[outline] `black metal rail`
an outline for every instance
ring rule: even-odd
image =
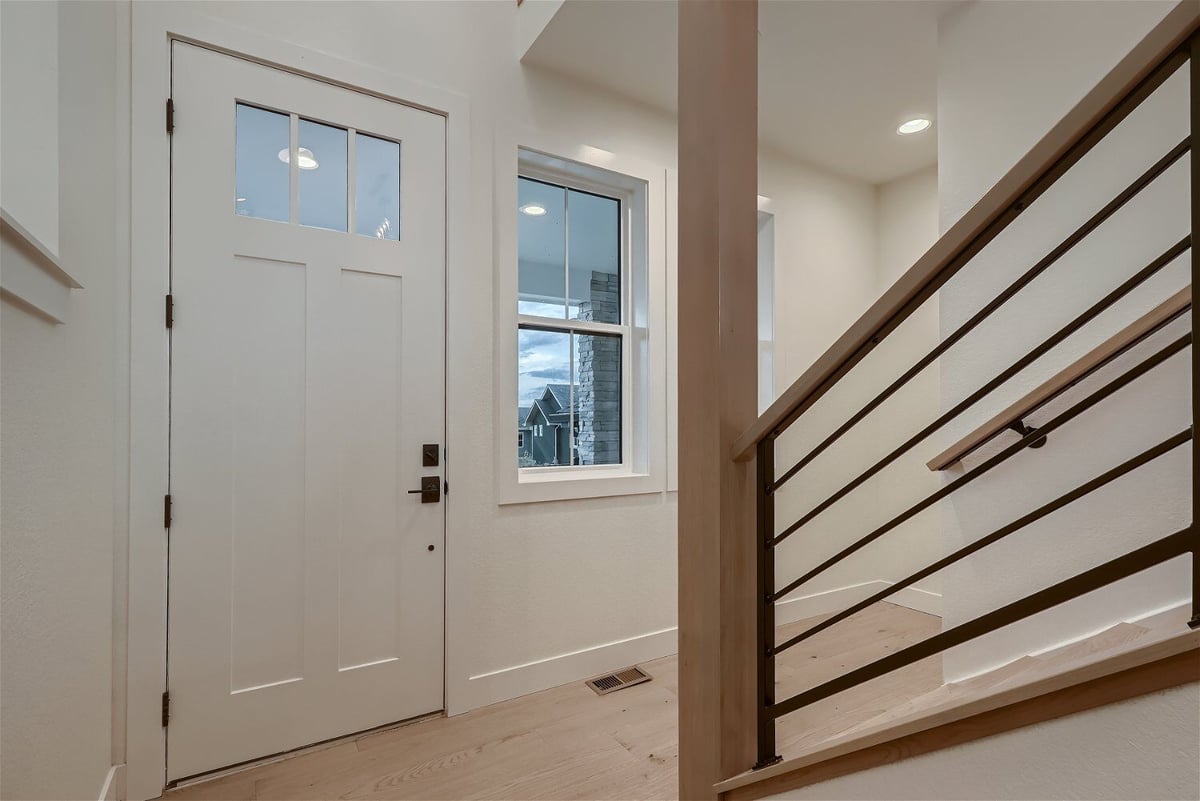
[[[1091,306],[776,534],[776,495],[780,489],[899,390],[1021,292],[1189,153],[1200,126],[1200,36],[1199,32],[1152,69],[1125,97],[1040,173],[1020,199],[986,226],[876,329],[872,337],[840,361],[824,380],[787,410],[756,445],[758,762],[757,769],[780,759],[775,752],[775,721],[781,716],[1189,552],[1193,559],[1193,627],[1200,627],[1200,531],[1194,524],[1166,537],[783,700],[775,700],[775,660],[778,655],[904,589],[1107,486],[1186,443],[1191,443],[1193,465],[1199,453],[1192,427],[1179,432],[1067,492],[800,633],[776,645],[775,603],[801,586],[1027,448],[1039,446],[1053,432],[1183,351],[1191,348],[1193,421],[1200,409],[1200,360],[1194,347],[1195,315],[1189,332],[1169,342],[1039,426],[1018,431],[1020,438],[782,587],[775,587],[775,549],[784,541],[935,432],[1020,373],[1189,250],[1200,233],[1200,159],[1190,158],[1191,231]],[[952,278],[1188,60],[1191,80],[1191,132],[1104,206],[788,468],[777,474],[775,440],[896,328]],[[1040,399],[1035,411],[1116,361],[1178,319],[1182,312],[1114,351],[1069,384]],[[1200,270],[1193,252],[1191,267],[1193,310]],[[1197,471],[1193,470],[1193,496],[1198,495]]]

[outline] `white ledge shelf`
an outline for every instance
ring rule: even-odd
[[[0,270],[0,290],[5,298],[55,323],[64,324],[71,290],[82,288],[82,284],[65,269],[59,257],[6,210],[0,208],[0,242],[3,248],[3,266]]]

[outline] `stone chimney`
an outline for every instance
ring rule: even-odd
[[[576,420],[579,464],[618,464],[621,460],[621,339],[617,336],[576,334],[577,349]],[[618,323],[620,313],[619,278],[617,274],[592,271],[589,300],[580,304],[579,320]]]

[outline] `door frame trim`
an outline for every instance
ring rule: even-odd
[[[455,357],[469,347],[466,334],[454,335],[451,299],[465,297],[469,287],[466,245],[469,226],[470,150],[469,99],[462,94],[228,25],[180,3],[133,3],[131,15],[130,147],[129,200],[130,281],[129,292],[129,428],[127,649],[125,710],[114,707],[114,715],[125,715],[126,798],[139,800],[159,797],[166,783],[166,738],[161,723],[161,696],[167,683],[167,544],[162,515],[162,499],[167,491],[169,418],[168,332],[163,321],[163,298],[168,291],[170,170],[170,141],[164,126],[164,105],[171,92],[171,42],[182,41],[435,113],[446,117],[446,251],[445,379],[448,387],[471,378],[454,374],[453,364],[469,364],[469,359]],[[443,593],[447,596],[460,569],[453,546],[457,509],[446,496]],[[444,707],[452,711],[452,662],[459,654],[455,615],[444,620]],[[463,440],[455,423],[458,419],[447,391],[445,477],[448,482]]]

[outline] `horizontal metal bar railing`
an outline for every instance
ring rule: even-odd
[[[780,532],[772,542],[777,545],[923,440],[1044,355],[1175,259],[1191,246],[1191,236],[1186,236],[1154,260],[1026,354],[895,449]]]
[[[879,677],[1110,584],[1191,551],[1194,528],[1190,526],[1175,533],[988,613],[947,630],[937,635],[772,705],[769,709],[776,718],[833,695]]]
[[[1190,428],[1175,435],[1019,518],[903,579],[794,636],[771,649],[771,655],[777,655],[865,609],[965,558],[1101,488],[1191,440],[1192,432]]]
[[[1190,149],[1192,139],[1189,135],[1137,178],[1111,201],[1081,225],[1039,261],[1019,277],[953,332],[948,335],[923,357],[775,480],[772,484],[773,489],[778,489],[917,375],[1048,269],[1173,165]]]
[[[1014,443],[915,504],[906,510],[773,594],[773,600],[778,600],[813,578],[952,493],[990,471],[1033,443],[1081,414],[1186,348],[1191,342],[1191,333],[1189,332],[1107,383],[1036,429],[1032,430]]]
[[[943,236],[942,241],[958,238],[961,243],[943,257],[935,258],[936,245],[909,272],[925,274],[918,279],[906,273],[896,285],[916,283],[910,292],[894,297],[887,292],[827,351],[828,359],[820,359],[787,390],[734,445],[732,457],[739,462],[753,456],[755,443],[767,436],[777,436],[785,430],[917,309],[943,286],[1035,201],[1088,153],[1188,60],[1186,45],[1172,50],[1084,130],[1074,134],[1052,161],[1030,178],[1024,188],[1000,201],[992,196],[1001,188],[998,184],[976,207],[992,206],[984,223],[972,236],[959,231],[967,225],[966,215]],[[1019,163],[1014,172],[1025,166]],[[1047,138],[1059,133],[1053,130]]]

